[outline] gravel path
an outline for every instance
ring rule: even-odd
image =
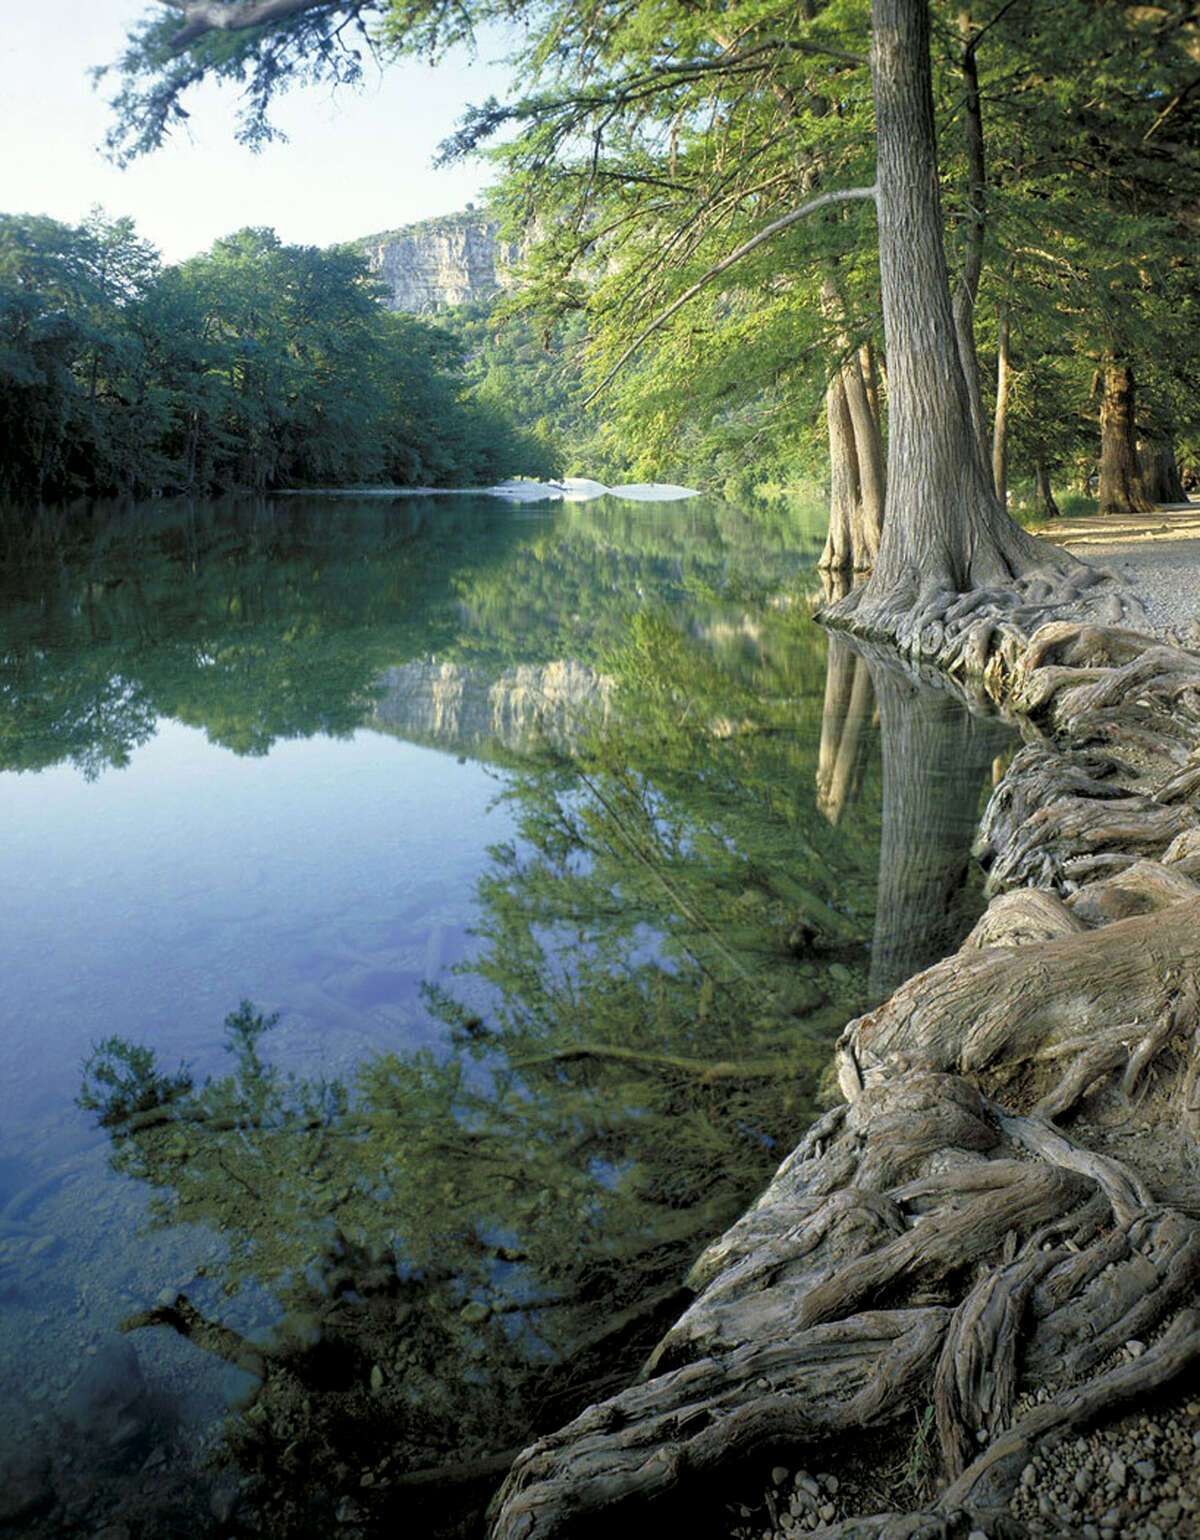
[[[1192,648],[1200,644],[1200,538],[1143,538],[1118,542],[1065,540],[1061,542],[1089,564],[1112,571],[1144,602],[1150,626],[1157,636],[1173,636]]]
[[[1097,517],[1057,520],[1039,527],[1038,533],[1062,545],[1093,566],[1112,571],[1143,600],[1151,628],[1159,636],[1173,636],[1191,647],[1200,646],[1200,503],[1159,508],[1153,515],[1101,520]]]

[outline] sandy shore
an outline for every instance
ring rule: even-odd
[[[1173,636],[1192,648],[1200,644],[1200,503],[1159,508],[1153,515],[1102,519],[1098,517],[1054,520],[1038,527],[1037,533],[1066,547],[1093,566],[1114,571],[1145,605],[1150,626],[1157,636]]]

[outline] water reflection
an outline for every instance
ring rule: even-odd
[[[340,1512],[376,1531],[428,1494],[427,1533],[474,1533],[490,1483],[512,1449],[623,1382],[681,1304],[677,1285],[694,1253],[735,1215],[813,1113],[831,1036],[862,1002],[876,836],[811,822],[812,718],[819,699],[822,641],[816,630],[783,617],[681,626],[667,614],[639,613],[604,667],[620,685],[600,732],[577,725],[574,754],[547,747],[513,774],[508,790],[518,837],[495,849],[481,885],[480,952],[469,968],[494,1003],[480,1015],[458,984],[430,993],[449,1034],[449,1053],[373,1057],[349,1081],[288,1078],[269,1063],[265,1021],[246,1006],[226,1023],[236,1070],[198,1088],[173,1080],[144,1049],[114,1041],[91,1063],[84,1099],[111,1130],[115,1166],[158,1191],[163,1224],[204,1223],[228,1237],[222,1289],[264,1285],[283,1311],[271,1336],[251,1342],[186,1297],[142,1314],[136,1324],[167,1326],[255,1373],[260,1385],[229,1431],[225,1451],[248,1476],[260,1526],[290,1535]]]
[[[906,789],[919,768],[959,771],[973,732],[932,711],[944,748],[904,728],[905,690],[880,679],[882,758],[869,665],[835,645],[776,596],[793,581],[807,530],[784,512],[688,503],[667,511],[338,504],[135,510],[85,539],[53,528],[5,569],[0,617],[0,762],[11,770],[58,766],[14,784],[3,927],[24,1111],[4,1130],[13,1196],[0,1215],[0,1324],[12,1361],[8,1385],[37,1384],[36,1417],[0,1455],[28,1534],[91,1534],[106,1524],[220,1534],[473,1533],[511,1450],[630,1376],[677,1307],[677,1286],[695,1252],[740,1211],[813,1115],[831,1039],[879,985],[880,959],[921,946],[914,883],[894,888],[878,857],[937,869],[921,902],[937,916],[951,910],[949,831],[924,805],[970,795]],[[94,1041],[82,1095],[119,1181],[108,1183],[58,1087]],[[220,1366],[232,1413],[187,1399],[205,1364]],[[38,1253],[51,1200],[60,1239]],[[38,1184],[86,1168],[76,1190]],[[80,1370],[56,1343],[88,1343]],[[498,790],[488,854],[481,820]]]
[[[1014,739],[1014,728],[1000,720],[981,699],[971,709],[947,681],[930,672],[921,678],[901,667],[892,654],[833,632],[830,636],[817,775],[817,806],[834,825],[858,796],[870,720],[878,722],[883,781],[879,877],[867,988],[872,1002],[883,1000],[903,981],[956,949],[981,910],[980,873],[971,860],[971,845],[992,781],[993,762]],[[851,580],[837,574],[823,577],[825,602],[844,597]]]
[[[867,757],[870,727],[875,713],[875,700],[870,671],[866,658],[837,632],[828,637],[827,670],[817,774],[817,806],[831,824],[837,825],[848,804],[857,798]]]

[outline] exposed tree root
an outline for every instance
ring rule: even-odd
[[[1135,628],[1146,625],[1145,605],[1111,573],[1088,566],[1060,548],[1036,542],[1014,530],[1012,549],[998,554],[992,568],[982,564],[967,574],[965,589],[948,581],[917,580],[877,585],[874,580],[837,599],[820,613],[824,624],[870,641],[882,642],[910,661],[926,663],[959,678],[986,677],[994,695],[1007,695],[1009,682],[1036,631],[1048,624],[1065,624],[1096,631],[1125,625]]]
[[[1021,644],[988,599],[931,603],[921,627],[943,626],[940,650],[961,649],[966,627],[992,626],[979,672],[1031,715],[1031,737],[995,793],[979,844],[999,893],[956,955],[922,972],[845,1030],[836,1051],[844,1104],[815,1124],[752,1209],[698,1259],[688,1280],[697,1297],[656,1349],[644,1379],[521,1454],[496,1502],[494,1536],[527,1540],[570,1534],[762,1449],[801,1451],[934,1408],[943,1489],[925,1510],[861,1514],[813,1531],[828,1539],[1021,1535],[1007,1508],[1021,1471],[1042,1444],[1116,1411],[1186,1372],[1200,1352],[1200,657],[1081,619],[1055,623]]]

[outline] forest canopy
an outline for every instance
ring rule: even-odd
[[[29,215],[0,215],[0,493],[17,502],[55,501],[82,495],[146,495],[382,482],[400,485],[486,484],[517,472],[544,476],[556,469],[545,442],[518,429],[501,401],[472,394],[465,379],[463,348],[447,333],[411,316],[388,312],[363,257],[348,249],[284,245],[270,228],[248,228],[218,240],[207,253],[167,267],[130,221],[94,211],[79,227]]]

